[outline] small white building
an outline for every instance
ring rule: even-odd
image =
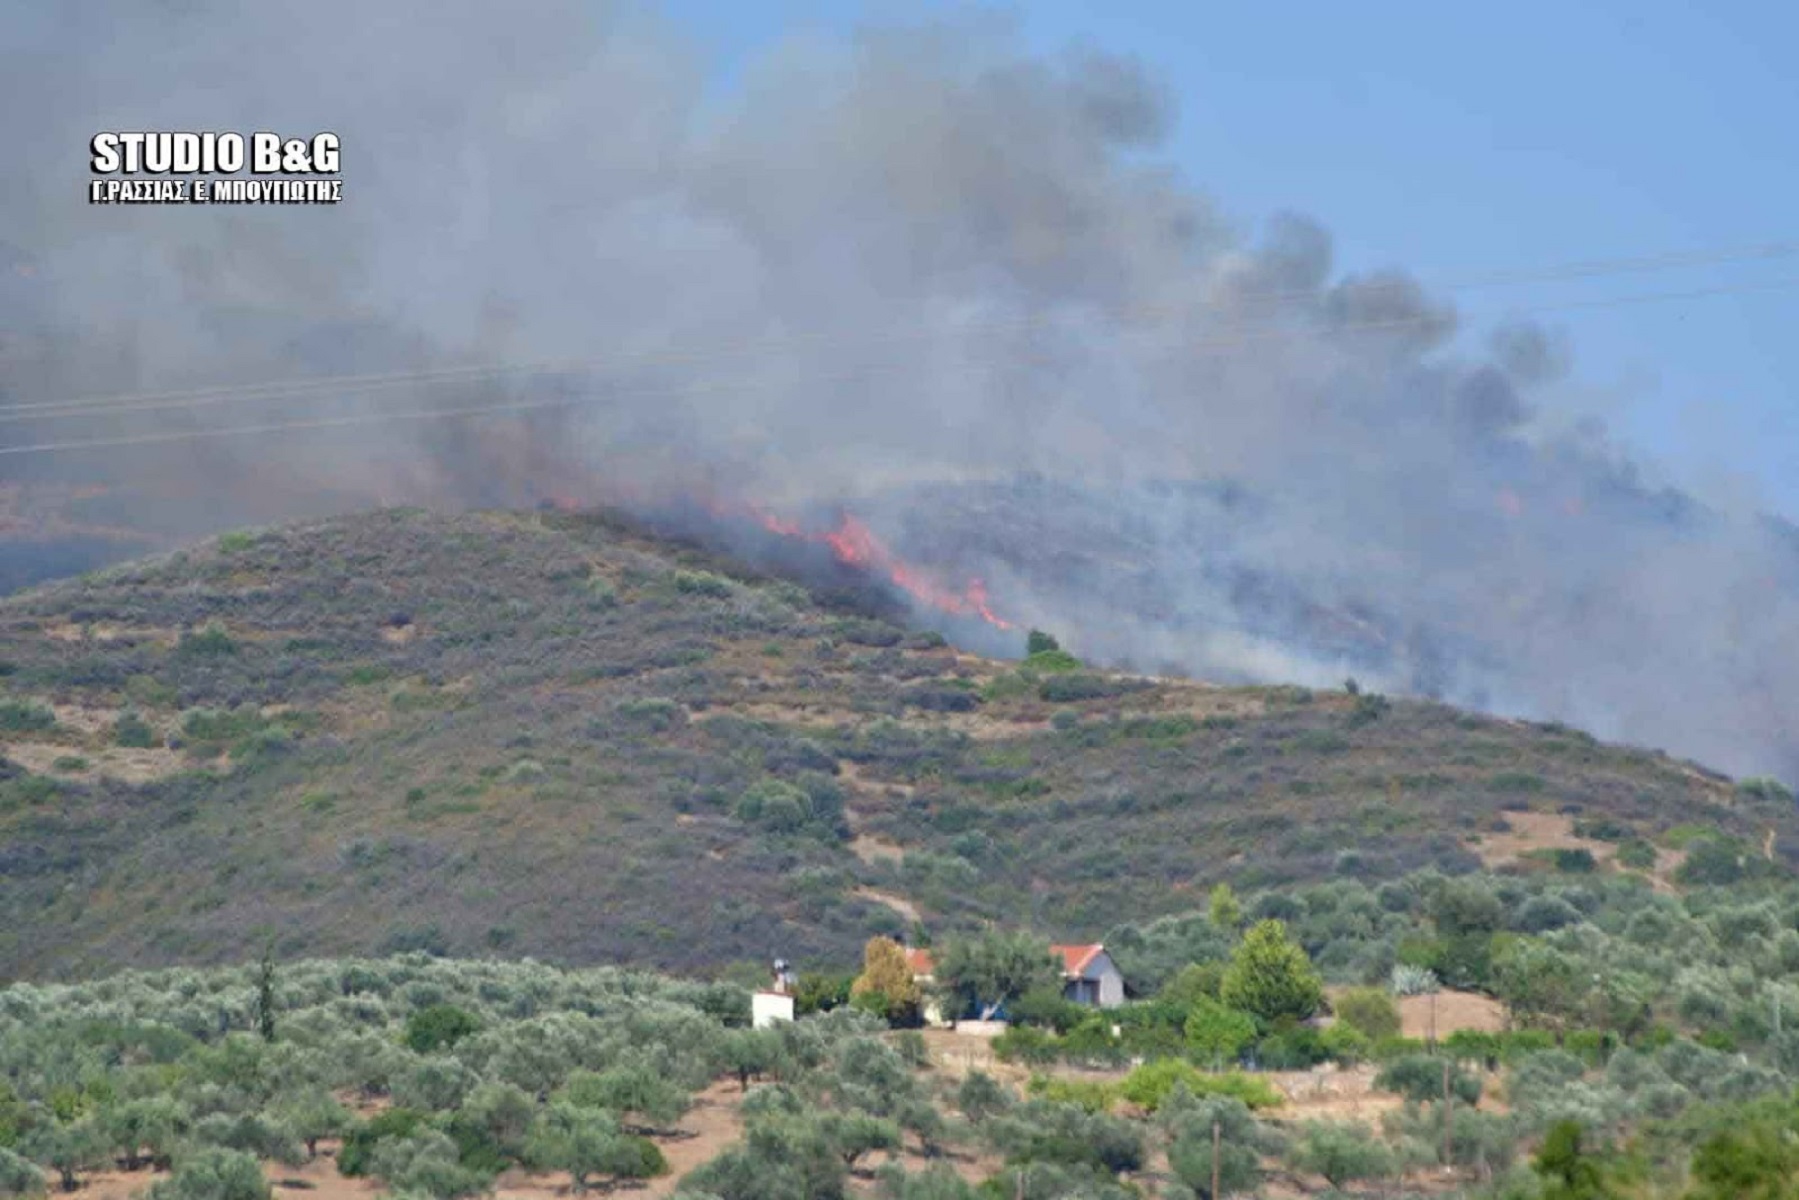
[[[798,979],[786,960],[776,959],[773,964],[773,976],[771,986],[752,995],[752,1027],[758,1029],[767,1028],[782,1022],[792,1022],[795,1018],[795,1000],[793,995]]]
[[[1050,948],[1063,962],[1064,996],[1073,1002],[1103,1008],[1115,1008],[1125,1004],[1124,980],[1121,973],[1101,943],[1080,945],[1057,945]]]
[[[944,1019],[941,1004],[935,993],[934,964],[933,957],[928,949],[908,947],[905,952],[908,966],[921,993],[921,1016],[926,1025],[939,1028],[950,1023]]]
[[[792,995],[771,991],[757,991],[752,998],[752,1028],[761,1029],[768,1028],[783,1022],[793,1022],[795,1015],[795,1001]]]

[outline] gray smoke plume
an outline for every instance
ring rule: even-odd
[[[188,0],[74,0],[8,10],[0,69],[13,168],[0,176],[0,384],[8,403],[502,362],[585,366],[7,423],[4,445],[116,438],[446,407],[544,405],[507,418],[400,422],[0,458],[11,484],[110,487],[85,510],[95,524],[183,534],[389,500],[478,505],[708,493],[800,513],[840,504],[946,575],[979,573],[1006,614],[1057,629],[1082,652],[1206,676],[1364,683],[1577,724],[1739,769],[1799,776],[1799,540],[1788,527],[1655,488],[1649,471],[1561,403],[1570,353],[1551,331],[1508,325],[1468,351],[1453,307],[1401,274],[1342,277],[1319,225],[1286,215],[1247,235],[1154,155],[1174,118],[1167,91],[1130,60],[1090,51],[1035,58],[980,21],[784,48],[719,102],[691,50],[640,10],[595,4],[321,3],[294,10]],[[337,131],[346,201],[336,208],[90,208],[85,202],[88,138],[101,129]]]

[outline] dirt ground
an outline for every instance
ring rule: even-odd
[[[1620,869],[1616,862],[1617,844],[1578,836],[1573,833],[1573,818],[1567,814],[1516,811],[1503,814],[1510,830],[1484,833],[1469,841],[1469,848],[1479,856],[1485,869],[1494,870],[1519,865],[1530,852],[1560,849],[1587,849],[1603,868]],[[1686,857],[1683,851],[1657,847],[1657,863],[1646,875],[1657,892],[1672,893],[1676,890],[1672,877]]]
[[[1472,993],[1445,990],[1434,996],[1416,996],[1400,998],[1401,1034],[1409,1038],[1445,1037],[1456,1031],[1465,1029],[1481,1032],[1500,1032],[1506,1028],[1506,1016],[1503,1006],[1492,998]]]

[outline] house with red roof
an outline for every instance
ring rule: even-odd
[[[1125,1002],[1124,981],[1121,973],[1101,943],[1052,945],[1049,950],[1061,961],[1064,997],[1073,1002],[1100,1008],[1118,1007]],[[907,961],[915,980],[928,994],[934,982],[934,960],[929,949],[910,947],[906,949]],[[939,1013],[928,1010],[925,1015],[929,1023],[940,1024]],[[936,1006],[928,1004],[927,1009],[934,1010]]]
[[[1118,1007],[1125,1003],[1124,981],[1121,973],[1101,943],[1077,945],[1051,945],[1051,951],[1063,960],[1064,996],[1074,1002],[1102,1008]]]

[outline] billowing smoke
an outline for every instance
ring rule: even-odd
[[[997,608],[1101,657],[1204,675],[1368,684],[1570,722],[1741,769],[1799,775],[1799,541],[1787,527],[1671,494],[1563,402],[1569,351],[1554,334],[1528,325],[1462,332],[1454,308],[1401,274],[1343,277],[1323,228],[1294,216],[1243,233],[1155,155],[1174,118],[1166,92],[1131,61],[1090,51],[1040,59],[980,22],[788,46],[719,100],[689,47],[638,10],[591,4],[319,4],[288,11],[197,0],[73,0],[9,12],[0,68],[13,168],[0,176],[0,385],[10,403],[499,363],[584,364],[66,416],[7,421],[0,445],[129,438],[444,408],[532,406],[511,416],[362,424],[0,458],[12,484],[107,486],[91,521],[177,534],[390,500],[477,505],[707,493],[796,513],[843,505],[921,561],[984,578]],[[324,127],[342,136],[345,203],[336,207],[89,208],[86,141],[98,129],[270,129],[301,136]]]

